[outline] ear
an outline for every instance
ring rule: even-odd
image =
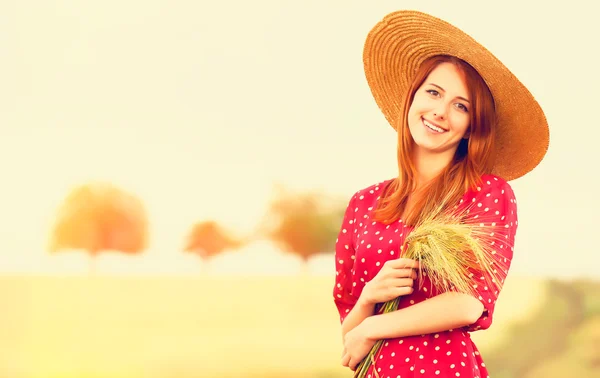
[[[468,140],[470,136],[470,127],[465,133],[462,139]]]

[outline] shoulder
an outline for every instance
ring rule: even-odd
[[[491,174],[485,174],[481,176],[481,184],[489,187],[489,190],[502,189],[506,190],[510,189],[512,192],[512,189],[507,181],[501,177]]]
[[[354,192],[349,201],[347,209],[347,213],[354,213],[354,217],[364,217],[377,206],[376,204],[388,184],[392,182],[395,179],[386,179],[362,188]]]
[[[471,213],[475,218],[480,217],[483,219],[491,219],[500,218],[500,220],[509,222],[516,219],[517,211],[516,199],[513,190],[507,181],[498,176],[492,175],[483,175],[480,181],[463,196],[460,203],[467,207]]]
[[[509,199],[515,199],[514,191],[508,182],[504,179],[502,177],[490,174],[481,175],[480,181],[464,194],[465,196],[474,198],[479,197],[487,197],[494,196]]]
[[[381,181],[360,189],[356,191],[352,197],[352,200],[355,201],[357,200],[362,201],[366,200],[368,202],[373,199],[373,200],[377,200],[387,185],[395,179],[387,179],[382,181]]]

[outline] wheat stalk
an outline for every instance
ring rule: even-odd
[[[405,252],[402,257],[412,259],[421,263],[419,278],[419,290],[423,283],[422,276],[427,275],[430,279],[432,286],[436,287],[440,293],[452,291],[478,296],[473,283],[473,276],[472,271],[480,272],[485,283],[490,289],[496,285],[500,288],[502,282],[498,271],[506,269],[501,260],[495,258],[494,244],[505,242],[498,237],[502,232],[502,226],[496,225],[492,222],[485,222],[485,214],[480,214],[476,219],[466,220],[468,214],[478,210],[470,206],[463,206],[460,210],[457,205],[451,212],[443,211],[442,207],[418,223],[413,230],[407,237],[402,248]],[[370,366],[374,365],[384,340],[378,340],[369,353],[358,366],[353,378],[365,378]],[[387,313],[398,310],[399,297],[384,303],[381,313]],[[374,369],[375,378],[379,378],[378,372]]]

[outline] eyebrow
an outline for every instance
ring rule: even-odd
[[[428,84],[436,87],[445,92],[445,90],[441,87],[440,86],[433,83],[428,83]],[[463,97],[459,96],[457,98],[469,103],[470,103],[470,101]]]

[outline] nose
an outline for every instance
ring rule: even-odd
[[[445,119],[446,113],[446,106],[442,104],[440,104],[433,112],[434,117],[441,119]]]

